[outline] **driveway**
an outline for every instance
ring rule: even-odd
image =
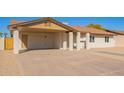
[[[87,76],[94,76],[115,75],[124,75],[124,48],[105,48],[103,49],[97,49],[85,50],[77,51],[69,52],[71,51],[53,50],[33,50],[23,53],[16,55],[12,54],[12,51],[0,51],[0,75],[33,75],[38,76],[36,75],[45,76]]]

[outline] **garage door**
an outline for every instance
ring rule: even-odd
[[[52,45],[53,39],[53,35],[51,34],[42,34],[41,36],[41,40],[40,45],[41,43],[41,48],[52,48],[53,46]]]
[[[29,37],[29,41],[27,42],[29,42],[29,46],[27,46],[31,49],[41,49],[54,48],[53,44],[54,46],[53,42],[54,44],[54,34],[52,33],[36,33],[38,34],[34,33],[33,35],[32,33]]]

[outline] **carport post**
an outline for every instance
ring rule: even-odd
[[[19,54],[20,43],[19,34],[19,30],[15,30],[14,32],[13,30],[13,36],[14,42],[14,46],[13,50],[14,54]]]
[[[80,50],[80,32],[76,32],[76,49],[79,50]]]
[[[72,51],[73,51],[73,32],[69,32],[69,50]]]
[[[90,41],[89,43],[90,39],[90,33],[86,33],[86,49],[90,49]]]

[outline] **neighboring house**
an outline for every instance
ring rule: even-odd
[[[12,22],[14,23],[10,25],[9,28],[12,34],[13,34],[14,44],[13,50],[15,54],[17,54],[21,51],[19,50],[36,49],[58,49],[67,50],[67,49],[71,51],[74,49],[80,50],[80,49],[84,48],[88,49],[92,48],[111,47],[115,47],[116,45],[116,41],[115,37],[119,35],[122,35],[123,37],[123,34],[110,31],[101,30],[93,28],[78,26],[70,26],[57,21],[52,18],[42,18],[44,19],[34,20],[35,21],[20,22],[16,23],[16,21]]]

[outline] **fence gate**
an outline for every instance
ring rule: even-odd
[[[5,45],[4,49],[5,47],[5,50],[12,50],[13,48],[13,37],[6,37],[5,40],[4,47]]]

